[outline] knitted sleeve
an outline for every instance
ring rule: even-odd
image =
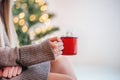
[[[28,66],[33,65],[39,63],[40,63],[51,60],[55,59],[55,58],[50,45],[49,40],[44,41],[43,43],[35,45],[25,46],[19,48],[15,47],[17,48],[12,48],[8,47],[4,48],[0,47],[0,67],[9,66],[14,66],[20,64],[23,66]]]
[[[54,59],[54,55],[51,48],[49,41],[50,40],[47,40],[43,42],[43,43],[35,45],[21,47],[19,50],[19,59],[20,63],[24,66],[28,66],[39,63],[44,62],[49,60],[53,60]]]

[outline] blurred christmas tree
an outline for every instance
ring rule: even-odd
[[[51,19],[54,15],[50,13],[47,13],[47,3],[43,0],[14,0],[14,3],[12,11],[13,15],[13,21],[18,35],[19,41],[20,46],[25,45],[31,44],[33,40],[34,41],[37,40],[49,34],[58,30],[60,29],[58,27],[54,27],[50,25],[50,23]],[[34,25],[39,23],[43,25],[42,26],[40,25],[36,27]]]

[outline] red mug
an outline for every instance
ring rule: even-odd
[[[77,53],[77,37],[61,37],[61,41],[62,40],[64,45],[63,54],[61,55],[76,55]]]

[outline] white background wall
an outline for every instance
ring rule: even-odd
[[[77,36],[79,37],[78,42],[79,40],[78,47],[78,55],[73,57],[71,57],[71,59],[73,62],[73,64],[86,65],[94,65],[111,67],[116,68],[120,68],[120,0],[47,0],[49,3],[49,11],[54,12],[56,15],[57,16],[53,19],[52,24],[54,24],[60,26],[61,29],[62,30],[55,34],[61,35],[65,34],[67,31],[71,31],[72,32]]]

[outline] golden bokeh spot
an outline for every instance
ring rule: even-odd
[[[41,6],[40,10],[42,11],[46,11],[47,10],[47,6],[46,5],[42,5],[44,6]]]
[[[39,0],[38,4],[40,5],[38,6],[41,6],[45,4],[45,1],[43,0]]]
[[[48,19],[49,15],[47,14],[43,14],[39,19],[40,22],[44,22]]]
[[[18,17],[14,17],[13,20],[14,23],[18,23],[19,19]]]
[[[46,19],[45,22],[46,23],[50,23],[52,21],[50,19]]]
[[[44,22],[44,20],[41,16],[39,19],[40,22]]]
[[[19,19],[20,17],[21,19],[25,17],[25,13],[23,12],[22,11],[19,15]]]
[[[49,15],[48,14],[44,14],[41,16],[45,19],[48,19]]]
[[[42,28],[41,32],[43,33],[47,32],[47,28],[45,27],[43,28]]]
[[[35,21],[36,20],[36,16],[35,15],[31,15],[29,19],[31,20],[29,21]]]
[[[19,25],[23,26],[25,24],[25,20],[24,19],[20,19],[19,21]]]
[[[40,2],[42,0],[35,0],[36,3]]]
[[[24,33],[27,32],[28,28],[25,24],[22,28],[22,30]]]
[[[41,30],[40,28],[36,28],[35,31],[36,34],[40,34]]]

